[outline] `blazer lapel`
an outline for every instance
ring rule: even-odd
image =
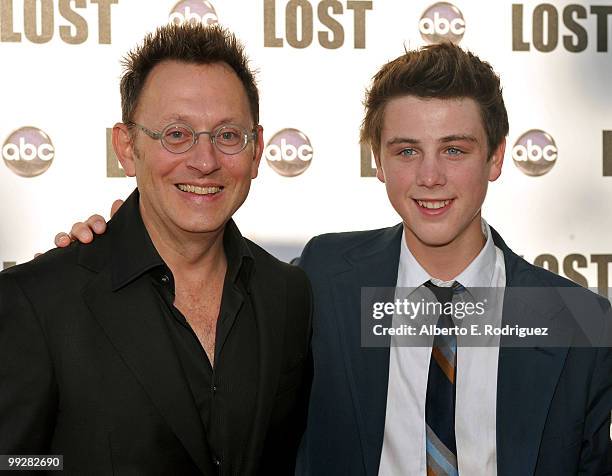
[[[507,338],[502,337],[499,354],[497,400],[497,464],[499,476],[522,474],[529,475],[534,473],[542,434],[549,408],[568,350],[567,346],[553,347],[509,347]],[[550,327],[569,344],[572,338],[572,329],[564,324],[570,320],[569,312],[563,305],[555,288],[547,287],[534,274],[531,267],[510,250],[496,232],[492,230],[495,243],[504,253],[506,272],[506,288],[540,288],[531,297],[521,295],[522,299],[511,292],[505,295],[502,317],[502,324],[536,327]]]
[[[266,273],[262,270],[263,264],[258,262],[250,282],[251,289],[250,294],[258,330],[259,350],[259,376],[256,405],[251,434],[245,450],[243,460],[245,464],[240,471],[245,474],[250,474],[256,472],[258,460],[255,456],[260,455],[263,448],[267,428],[268,428],[281,370],[282,358],[281,360],[283,337],[285,330],[286,316],[287,310],[284,305],[286,301],[286,282],[282,280],[278,274]]]
[[[142,386],[201,471],[205,474],[215,474],[200,417],[185,379],[160,309],[160,299],[153,289],[146,276],[136,280],[116,291],[111,291],[111,282],[110,271],[107,266],[84,290],[83,296],[92,313],[101,326],[111,342]]]
[[[362,348],[361,337],[361,287],[392,287],[396,286],[402,224],[383,230],[378,237],[345,252],[346,266],[330,272],[340,345],[345,364],[363,452],[363,460],[366,474],[377,474],[383,442],[389,367],[389,348]]]

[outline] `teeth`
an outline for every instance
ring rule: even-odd
[[[417,202],[421,207],[429,209],[437,209],[442,208],[449,204],[451,200],[437,201],[425,201],[417,200]]]
[[[213,194],[221,191],[221,187],[201,187],[192,185],[182,184],[178,184],[177,186],[181,191],[186,192],[194,193],[200,195],[204,195]]]

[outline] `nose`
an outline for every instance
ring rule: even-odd
[[[416,181],[417,185],[429,188],[445,185],[446,181],[446,171],[442,159],[436,156],[431,155],[423,158],[419,164],[416,176]]]
[[[187,167],[196,170],[204,175],[207,175],[220,168],[219,154],[220,153],[211,141],[210,133],[201,134],[197,136],[195,143],[190,150],[185,153],[187,156],[186,163]]]

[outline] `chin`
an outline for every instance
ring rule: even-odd
[[[434,230],[419,230],[409,229],[410,234],[414,237],[417,241],[426,246],[433,247],[442,247],[447,245],[454,241],[457,236],[456,234],[451,233],[447,230],[442,230],[438,231]]]
[[[419,238],[419,242],[420,241],[425,245],[429,247],[441,247],[445,246],[449,244],[453,241],[452,239],[448,239],[445,237],[425,237],[423,238]]]
[[[196,234],[201,234],[215,232],[223,229],[224,223],[214,224],[216,223],[200,223],[196,225],[187,226],[183,229],[188,232]]]
[[[213,219],[202,220],[202,215],[191,217],[176,217],[179,218],[173,221],[176,227],[185,232],[192,233],[206,233],[216,231],[223,227],[225,223],[221,220]]]

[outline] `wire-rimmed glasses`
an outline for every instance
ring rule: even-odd
[[[197,132],[188,124],[180,122],[171,123],[163,128],[161,132],[149,129],[140,124],[131,122],[126,125],[137,127],[150,137],[161,142],[162,146],[171,153],[178,154],[184,153],[190,150],[198,141],[200,135],[208,135],[213,145],[221,152],[228,155],[234,155],[239,153],[245,149],[249,141],[256,140],[257,134],[256,130],[248,131],[240,126],[233,124],[223,124],[212,131],[203,131]]]

